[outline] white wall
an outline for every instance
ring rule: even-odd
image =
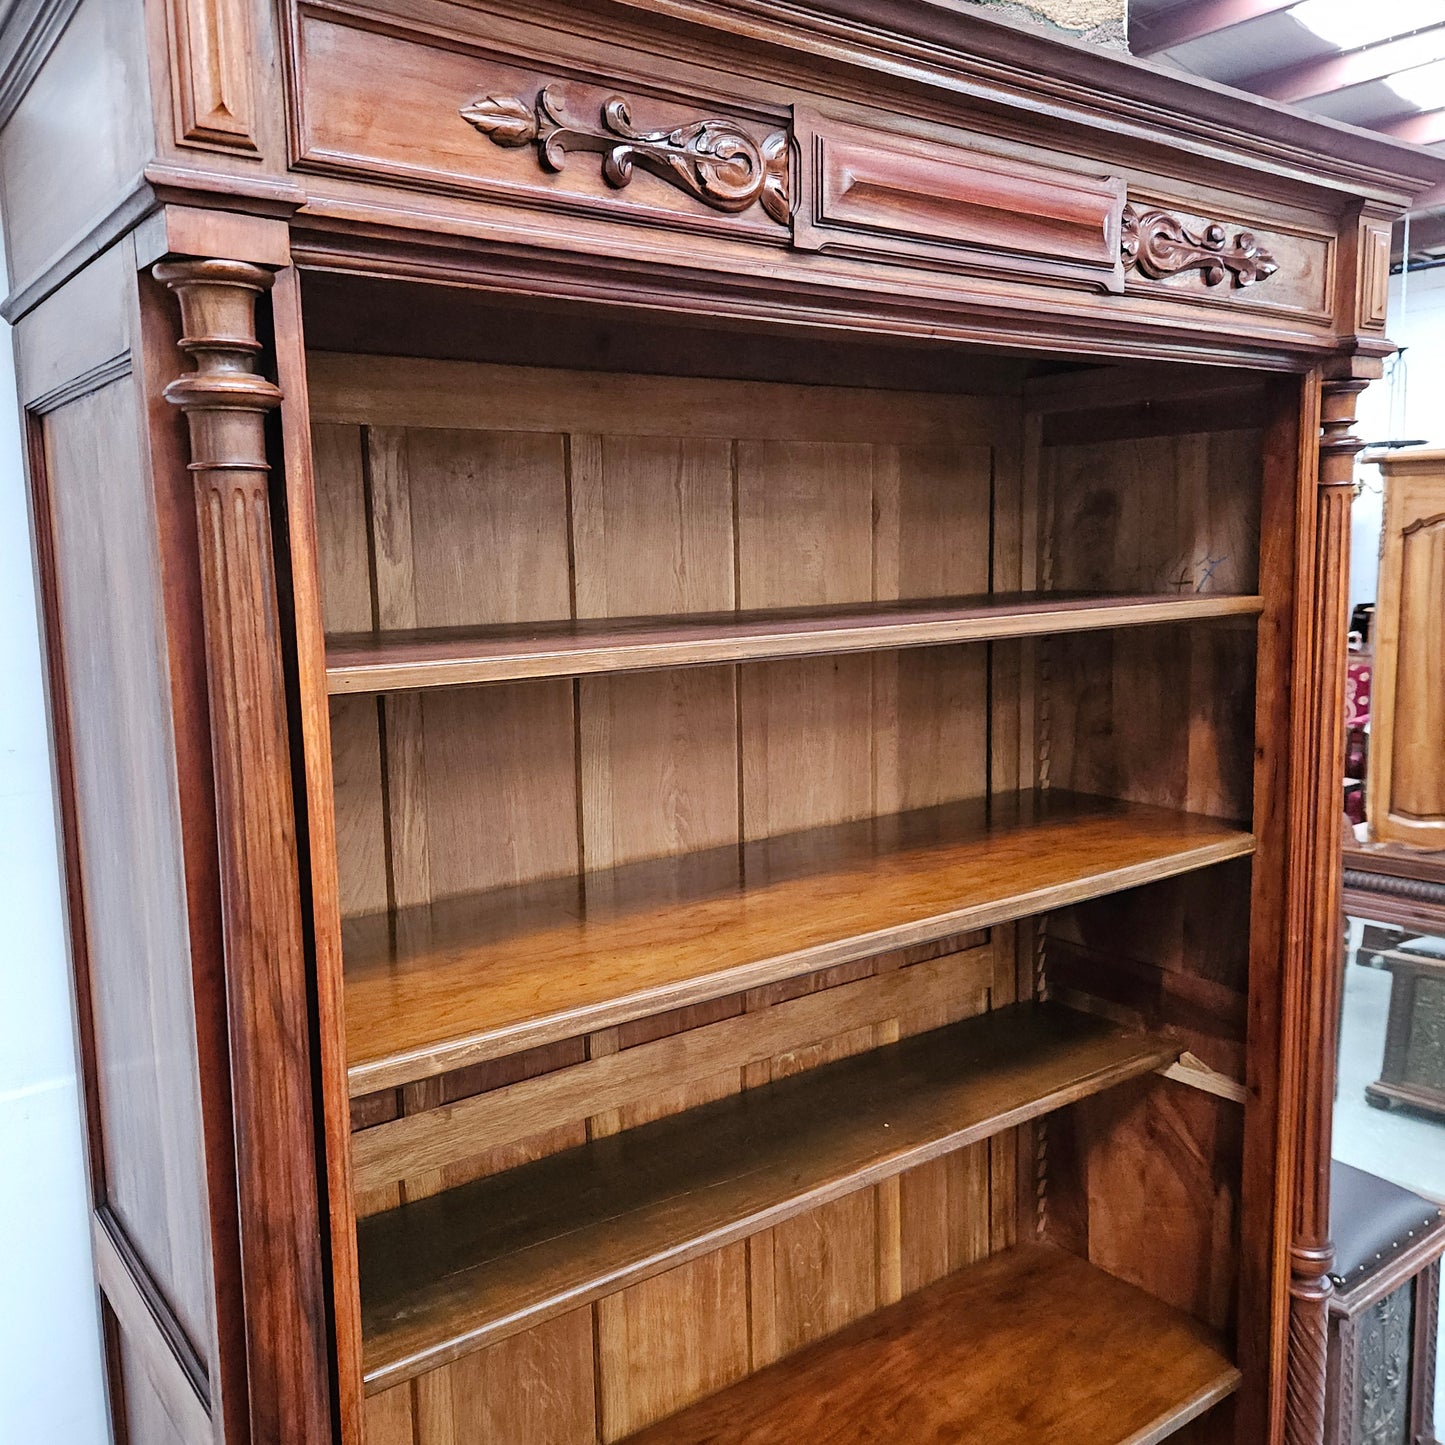
[[[34,579],[9,328],[0,323],[0,1441],[22,1445],[99,1445],[109,1439],[96,1294],[92,1279],[78,1081]]]
[[[1371,385],[1360,399],[1358,434],[1368,442],[1416,438],[1445,447],[1445,267],[1410,274],[1407,286],[1401,276],[1391,278],[1389,337],[1405,350],[1390,364],[1385,378]],[[1366,465],[1358,470],[1363,489],[1352,510],[1351,604],[1375,599],[1382,518],[1379,470]]]

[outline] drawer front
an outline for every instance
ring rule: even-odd
[[[449,226],[547,248],[549,259],[640,258],[661,295],[678,265],[792,302],[842,287],[869,306],[936,304],[966,315],[978,302],[1022,312],[1043,304],[1088,308],[1114,333],[1122,308],[1145,324],[1239,337],[1239,328],[1293,345],[1327,335],[1335,321],[1338,237],[1334,219],[1060,150],[1068,141],[1044,129],[1032,140],[1021,121],[989,129],[974,118],[948,123],[905,113],[900,95],[850,104],[796,72],[777,70],[729,37],[602,21],[586,7],[564,16],[545,2],[524,10],[507,0],[291,0],[288,41],[292,165],[343,184],[308,186],[312,214],[375,203],[409,227]],[[1348,323],[1378,330],[1389,250],[1378,240]],[[1081,293],[1041,303],[1040,290]]]
[[[807,159],[795,239],[800,247],[909,258],[997,274],[1027,274],[1121,292],[1125,286],[1121,231],[1126,192],[1123,179],[1066,171],[840,124],[799,111],[796,117],[799,147]]]
[[[294,165],[302,170],[533,208],[640,221],[660,228],[716,232],[781,246],[789,241],[788,113],[659,84],[636,52],[577,39],[575,53],[555,56],[524,22],[485,24],[491,17],[475,14],[451,29],[414,25],[330,0],[306,0],[296,8],[291,39],[295,80],[292,108]]]

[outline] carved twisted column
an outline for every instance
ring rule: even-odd
[[[1344,757],[1344,704],[1347,658],[1349,542],[1354,458],[1363,443],[1352,434],[1357,400],[1367,381],[1351,379],[1324,382],[1315,537],[1312,668],[1310,675],[1304,776],[1312,781],[1294,818],[1307,906],[1302,921],[1306,970],[1301,994],[1299,1079],[1298,1170],[1290,1259],[1290,1350],[1285,1438],[1289,1445],[1322,1445],[1325,1427],[1328,1308],[1334,1252],[1330,1237],[1329,1187],[1337,1028],[1341,979],[1341,865]]]
[[[185,411],[189,424],[196,499],[222,894],[221,904],[230,1041],[252,1433],[254,1442],[327,1441],[331,1434],[312,1099],[309,1014],[287,715],[270,519],[265,434],[266,414],[282,400],[279,388],[256,373],[255,300],[273,284],[271,272],[238,261],[198,260],[158,264],[153,275],[179,297],[184,333],[178,345],[197,365],[166,388],[165,398]]]

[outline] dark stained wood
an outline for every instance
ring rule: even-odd
[[[794,114],[794,127],[802,152],[813,157],[817,172],[804,171],[806,198],[795,225],[799,247],[878,257],[934,255],[958,265],[979,264],[979,253],[992,253],[987,264],[998,270],[1066,280],[1113,292],[1123,291],[1125,262],[1120,239],[1126,185],[1121,178],[1090,176],[972,153],[947,153],[930,143],[799,111]]]
[[[634,1445],[769,1445],[787,1438],[815,1445],[948,1445],[957,1441],[987,1441],[991,1445],[1154,1445],[1231,1393],[1240,1378],[1207,1330],[1147,1295],[1059,1250],[1021,1245],[955,1275],[631,1439]]]
[[[737,996],[614,1029],[617,1051],[605,1052],[601,1034],[592,1034],[588,1059],[533,1069],[534,1074],[399,1118],[359,1119],[350,1146],[358,1189],[374,1188],[490,1150],[501,1150],[587,1117],[598,1134],[602,1117],[624,1128],[667,1113],[663,1080],[690,1105],[708,1101],[708,1085],[723,1080],[735,1087],[739,1073],[770,1064],[776,1058],[819,1063],[818,1047],[862,1030],[873,1043],[871,1026],[882,1020],[906,1020],[912,1033],[949,1022],[959,999],[986,997],[995,963],[995,947],[985,945],[903,967],[891,967],[840,983],[835,970],[795,982],[817,990],[762,1006],[755,995],[745,1013]],[[500,1061],[501,1067],[536,1060],[536,1052]],[[382,1094],[353,1101],[359,1107],[391,1095]],[[498,1074],[499,1064],[478,1066],[485,1073]],[[557,1046],[550,1046],[538,1062],[546,1062]]]
[[[168,685],[167,639],[145,599],[161,584],[155,546],[156,507],[144,468],[143,417],[135,378],[125,373],[32,420],[43,565],[48,573],[51,691],[69,762],[61,773],[71,927],[76,941],[77,979],[87,990],[78,1007],[90,1067],[93,1202],[108,1206],[196,1354],[211,1359],[216,1327],[207,1178],[202,1149],[206,1126],[200,1068],[200,1051],[214,1042],[207,1019],[199,1042],[193,1001],[197,963],[204,973],[204,935],[192,936],[185,838],[177,824],[176,698]],[[141,875],[113,862],[142,856],[151,864]],[[116,767],[115,758],[128,750],[130,766]]]
[[[150,279],[142,284],[138,295],[140,355],[148,415],[147,445],[157,512],[157,538],[166,616],[170,682],[174,698],[177,787],[186,851],[184,868],[190,924],[191,970],[206,1147],[207,1194],[211,1212],[213,1278],[217,1304],[217,1334],[209,1373],[213,1412],[222,1418],[227,1435],[244,1436],[249,1409],[245,1378],[244,1309],[239,1242],[235,1128],[230,1060],[230,1030],[225,985],[214,775],[211,746],[194,481],[186,466],[190,458],[188,427],[182,415],[164,399],[164,384],[174,375],[177,328],[173,298]]]
[[[46,586],[61,785],[97,1201],[115,1224],[104,1315],[119,1431],[170,1445],[177,1429],[146,1368],[186,1335],[218,1443],[606,1445],[713,1390],[1043,1226],[1075,1232],[1166,1299],[1233,1324],[1241,1392],[1211,1408],[1152,1355],[1146,1382],[1170,1395],[1130,1439],[1314,1445],[1337,893],[1335,745],[1348,395],[1387,355],[1388,229],[1413,196],[1445,180],[1442,159],[948,4],[872,0],[16,0],[0,23],[0,189]],[[736,1094],[1051,989],[1104,1015],[1171,1022],[1206,1061],[1092,1100],[1049,1130],[1013,1129],[803,1211],[362,1401],[348,1091],[377,1067],[356,1154],[368,1211],[683,1108],[727,1108]],[[936,1422],[945,1439],[1049,1439],[1037,1415],[1064,1399],[1070,1439],[1137,1394],[1058,1339],[1081,1285],[1066,1261],[1004,1305],[971,1298],[915,1350],[918,1409],[987,1392],[993,1416]],[[142,272],[163,257],[221,257],[283,271],[258,333],[217,315],[203,388],[190,391],[196,472],[164,404],[169,301]],[[434,661],[456,683],[518,666],[561,675],[329,700],[323,634],[500,627]],[[923,808],[1060,786],[1238,820],[1234,826],[1123,811],[898,845]],[[1081,621],[1054,589],[1178,595],[1156,622],[1241,608],[1236,621],[1048,636]],[[1049,627],[1013,617],[875,625],[879,603],[1022,594],[1051,591]],[[670,669],[607,677],[645,657],[616,620],[517,661],[534,621],[611,616],[665,633]],[[854,1429],[878,1372],[855,1368],[843,1394],[793,1402],[769,1439]],[[747,617],[838,606],[866,618],[854,633],[808,616],[765,663]],[[1157,1316],[1133,1294],[1081,1314],[1090,1343]],[[1200,869],[1152,896],[1062,917],[1083,898]],[[993,961],[918,961],[975,924]],[[976,1315],[965,1389],[939,1360]],[[1327,502],[1315,500],[1321,378],[1327,392]],[[1177,1364],[1196,1357],[1166,1316],[1149,1341]],[[343,960],[340,914],[367,913],[360,953]],[[1420,573],[1439,561],[1430,512],[1412,548]],[[806,859],[832,824],[865,843]],[[198,483],[212,527],[181,535]],[[1294,1244],[1297,1360],[1285,1352]],[[917,1436],[906,1403],[883,1434]],[[1070,1197],[1076,1165],[1097,1197]]]
[[[329,1228],[338,1411],[342,1440],[354,1440],[361,1431],[360,1307],[350,1283],[356,1272],[354,1196],[346,1138],[349,1121],[349,1096],[345,1084],[345,1046],[333,772],[325,692],[324,634],[317,569],[316,484],[312,461],[299,277],[289,266],[278,274],[272,293],[277,375],[283,394],[281,404],[290,595],[296,630],[296,667],[304,798],[297,810],[304,820],[305,858],[309,866],[309,939],[316,958],[317,1027],[325,1156],[325,1197]]]
[[[73,12],[33,82],[8,115],[0,143],[0,167],[7,213],[26,222],[6,221],[7,259],[12,285],[32,283],[132,189],[153,144],[146,104],[148,59],[142,8],[109,4],[104,0],[86,0],[68,8]],[[104,116],[104,144],[97,144],[95,131]],[[67,185],[57,188],[52,181],[58,173],[70,177]],[[132,206],[131,225],[141,208]],[[87,259],[104,247],[98,244]]]
[[[1445,935],[1445,852],[1422,852],[1399,844],[1355,843],[1347,840],[1343,849],[1344,870],[1342,904],[1347,915],[1415,930],[1419,933]]]
[[[1289,1219],[1280,1180],[1288,1177],[1288,1140],[1282,1137],[1281,1105],[1291,1081],[1283,1055],[1288,986],[1290,737],[1295,677],[1290,662],[1295,642],[1301,516],[1300,472],[1313,463],[1318,396],[1314,377],[1278,380],[1271,389],[1271,418],[1264,435],[1258,569],[1265,605],[1257,636],[1254,734],[1253,813],[1260,847],[1251,877],[1245,1080],[1252,1106],[1245,1109],[1241,1216],[1238,1351],[1244,1373],[1238,1399],[1240,1445],[1262,1434],[1273,1440],[1281,1427],[1288,1337],[1286,1293],[1282,1286]]]
[[[92,1215],[90,1233],[97,1277],[106,1300],[164,1411],[179,1437],[190,1445],[199,1445],[214,1438],[207,1384],[201,1364],[191,1352],[188,1342],[167,1329],[169,1310],[153,1291],[147,1294],[141,1283],[148,1280],[143,1265],[135,1258],[115,1220],[104,1209]]]
[[[1253,835],[1218,821],[1171,811],[1056,793],[1016,795],[765,839],[745,845],[548,882],[352,920],[344,924],[351,1089],[357,1094],[614,1023],[909,944],[985,926],[1248,854]]]
[[[1161,1036],[1128,1031],[1055,1006],[1024,1003],[753,1090],[362,1221],[360,1235],[367,1388],[377,1391],[519,1329],[799,1213],[1174,1060],[1178,1047]]]
[[[1257,615],[1262,605],[1256,597],[1227,595],[1077,596],[1055,593],[877,604],[869,608],[842,607],[613,620],[595,620],[492,629],[334,636],[328,643],[328,691],[339,694],[639,670],[787,656],[833,654]]]
[[[1305,955],[1298,973],[1296,1033],[1298,1055],[1293,1064],[1298,1095],[1296,1184],[1290,1249],[1290,1349],[1285,1430],[1286,1445],[1314,1445],[1323,1435],[1326,1405],[1328,1308],[1333,1247],[1330,1240],[1329,1206],[1333,1097],[1341,970],[1341,843],[1345,737],[1341,701],[1345,694],[1350,528],[1355,456],[1363,444],[1353,433],[1356,405],[1366,381],[1345,376],[1322,384],[1318,482],[1309,591],[1298,615],[1306,628],[1308,675],[1298,680],[1294,695],[1295,727],[1304,733],[1308,745],[1298,751],[1299,769],[1292,781],[1291,806],[1298,818],[1298,860],[1291,878],[1294,936],[1304,939]]]
[[[238,261],[163,263],[154,274],[180,297],[184,330],[180,348],[196,358],[197,369],[170,383],[165,397],[184,410],[190,425],[218,818],[226,981],[232,1030],[232,1074],[237,1103],[238,1179],[253,1439],[324,1437],[331,1420],[324,1284],[318,1234],[295,1225],[319,1216],[310,1058],[310,1007],[303,947],[299,876],[268,492],[264,421],[281,398],[278,388],[253,371],[255,301],[272,283],[271,273]]]

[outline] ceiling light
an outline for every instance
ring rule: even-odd
[[[1395,93],[1408,103],[1422,110],[1433,110],[1445,108],[1445,61],[1438,61],[1425,66],[1391,75],[1386,82]]]
[[[1396,37],[1441,22],[1442,13],[1440,0],[1376,0],[1366,5],[1359,0],[1302,0],[1286,13],[1321,38],[1343,49],[1353,49]]]

